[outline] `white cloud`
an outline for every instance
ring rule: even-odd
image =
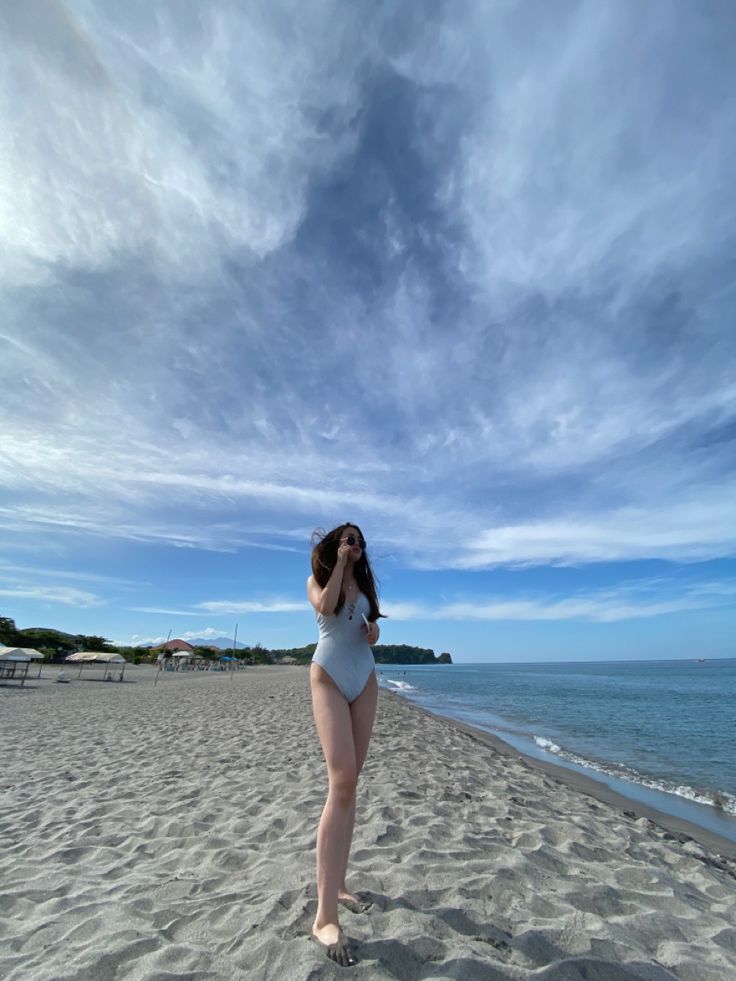
[[[479,529],[471,542],[456,554],[452,562],[455,568],[477,569],[503,564],[515,565],[580,564],[588,562],[623,561],[654,558],[683,562],[694,562],[732,554],[736,551],[736,529],[732,529],[733,508],[724,487],[703,493],[699,499],[663,502],[660,508],[635,507],[588,515],[584,514],[518,525]],[[732,492],[736,497],[736,486],[732,486]]]
[[[223,628],[217,628],[207,627],[200,630],[183,632],[177,634],[176,638],[169,638],[166,636],[143,637],[136,634],[132,636],[132,641],[136,646],[153,645],[159,645],[164,643],[169,639],[178,639],[190,642],[197,640],[210,641],[223,638]],[[120,646],[125,646],[127,642],[119,641]],[[238,647],[244,646],[238,640]]]
[[[81,582],[90,582],[136,588],[150,586],[150,582],[134,580],[77,570],[69,570],[51,569],[38,566],[27,566],[11,564],[0,560],[0,573],[7,578],[15,578],[19,573],[25,576],[67,579],[71,579]]]
[[[562,597],[546,596],[482,598],[432,605],[424,603],[382,603],[390,619],[404,621],[429,620],[470,621],[549,621],[567,620],[605,623],[654,617],[700,609],[716,608],[731,602],[736,593],[736,582],[689,584],[678,589],[645,582]]]
[[[661,579],[646,579],[590,591],[581,590],[572,595],[560,595],[538,592],[534,594],[490,597],[481,595],[449,601],[382,601],[381,608],[391,621],[446,621],[467,622],[488,620],[501,621],[587,621],[603,623],[654,617],[694,610],[717,608],[729,605],[736,594],[736,582],[730,580],[680,583]],[[255,601],[208,601],[195,604],[196,610],[205,610],[214,615],[304,612],[310,610],[308,602],[274,597]],[[223,628],[210,628],[210,632],[194,631],[179,635],[183,638],[220,636]],[[192,616],[202,613],[151,608],[138,608],[140,612],[162,613]]]
[[[305,548],[301,527],[358,519],[378,550],[425,568],[665,559],[680,562],[735,554],[731,433],[734,422],[733,278],[721,244],[736,218],[727,165],[734,145],[733,67],[716,42],[717,25],[691,10],[673,19],[669,5],[653,2],[642,16],[622,6],[576,5],[561,13],[528,5],[465,4],[462,12],[409,12],[400,32],[390,15],[366,18],[360,6],[329,1],[314,8],[214,2],[199,10],[79,1],[47,7],[43,32],[22,3],[3,10],[8,35],[0,201],[4,324],[0,338],[3,534],[47,543],[83,535],[215,550]]]
[[[95,594],[69,587],[37,586],[14,586],[9,588],[0,588],[0,596],[18,600],[32,600],[41,603],[51,603],[86,608],[102,605],[105,601]]]
[[[38,33],[31,10],[8,13],[13,44],[8,46],[8,103],[16,139],[9,146],[0,183],[5,245],[15,262],[5,273],[35,283],[46,266],[57,261],[92,269],[112,263],[123,253],[148,253],[165,273],[200,274],[217,259],[221,246],[244,247],[261,258],[291,237],[302,215],[308,178],[330,166],[350,147],[349,129],[341,140],[321,133],[311,106],[347,118],[355,111],[354,62],[341,56],[342,33],[325,27],[352,19],[344,9],[338,19],[330,5],[308,12],[297,7],[291,14],[302,43],[295,45],[274,10],[213,3],[190,22],[180,12],[119,10],[112,4],[78,2],[45,8],[45,32]],[[43,126],[33,118],[33,106],[43,107]]]
[[[137,606],[128,608],[129,611],[133,612],[170,615],[175,616],[189,616],[202,617],[201,611],[184,610],[180,610],[165,608],[142,606],[140,607]]]
[[[196,604],[198,608],[217,614],[274,613],[297,612],[304,612],[309,609],[308,601],[293,601],[279,598],[267,599],[269,600],[251,601],[233,601],[227,600],[207,601]]]

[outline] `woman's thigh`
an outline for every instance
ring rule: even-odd
[[[330,780],[338,776],[349,779],[356,779],[359,769],[356,765],[356,754],[353,733],[353,720],[348,702],[324,669],[314,663],[310,666],[310,676],[313,712],[318,734],[327,766]]]

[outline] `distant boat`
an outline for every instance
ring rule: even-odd
[[[704,658],[696,658],[695,661],[695,663],[701,664],[706,663],[706,659]]]

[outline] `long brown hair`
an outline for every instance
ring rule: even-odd
[[[313,546],[311,556],[311,565],[314,578],[320,587],[325,588],[336,565],[339,545],[346,528],[355,528],[360,538],[364,538],[362,531],[355,523],[347,522],[328,532],[320,528],[314,532],[312,538]],[[380,617],[384,617],[379,608],[376,582],[365,549],[362,549],[360,559],[353,565],[356,582],[360,590],[368,599],[370,606],[369,621],[374,622]],[[342,587],[335,613],[339,613],[345,602],[345,594]]]

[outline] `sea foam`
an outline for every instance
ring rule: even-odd
[[[736,796],[720,791],[713,792],[698,790],[686,784],[647,777],[628,767],[621,764],[605,763],[588,759],[564,749],[547,737],[534,735],[534,742],[539,748],[556,756],[576,766],[596,771],[607,776],[624,780],[654,790],[675,795],[698,803],[717,807],[730,815],[736,815]]]
[[[382,683],[386,688],[402,691],[415,691],[416,687],[404,681],[392,679],[382,679]]]

